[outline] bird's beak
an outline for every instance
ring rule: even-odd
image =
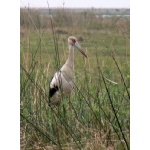
[[[83,50],[82,51],[81,47],[77,41],[75,44],[75,46],[87,59],[87,56]]]

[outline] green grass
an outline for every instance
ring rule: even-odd
[[[45,18],[40,17],[40,13],[32,10],[21,10],[21,33],[20,55],[21,59],[20,76],[20,109],[21,117],[20,121],[21,127],[21,141],[25,141],[20,147],[27,149],[36,149],[40,148],[55,149],[93,149],[97,150],[102,149],[129,149],[130,141],[129,133],[130,129],[130,104],[129,100],[130,86],[130,49],[129,51],[130,41],[129,20],[126,18],[106,18],[108,19],[100,18],[98,21],[96,18],[91,21],[89,17],[84,18],[84,14],[83,16],[76,13],[66,14],[65,12],[61,12],[65,14],[58,13],[53,19],[52,23],[49,17]],[[88,55],[88,59],[84,59],[80,52],[75,49],[75,74],[76,80],[73,94],[70,101],[64,97],[59,107],[48,107],[48,98],[49,82],[54,73],[65,63],[68,55],[67,37],[73,35],[76,37],[83,37],[84,41],[79,43]],[[117,23],[123,19],[124,23],[122,26]],[[106,79],[112,80],[117,83],[116,85]],[[57,29],[68,32],[57,32]],[[70,23],[68,23],[71,17],[73,18]],[[83,20],[88,23],[84,24]]]

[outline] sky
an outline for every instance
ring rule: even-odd
[[[79,8],[92,8],[90,7],[99,8],[130,8],[130,0],[86,0],[88,1],[84,0],[20,0],[20,7],[48,7],[47,1],[49,3],[49,7],[62,7],[64,2],[64,7]]]

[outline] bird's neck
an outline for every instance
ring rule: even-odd
[[[69,45],[69,53],[68,58],[66,62],[67,65],[73,69],[74,67],[74,47],[71,45]]]

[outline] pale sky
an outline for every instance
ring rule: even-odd
[[[49,7],[53,7],[58,8],[56,7],[61,7],[63,6],[63,2],[64,2],[64,6],[66,7],[77,8],[92,8],[90,7],[99,8],[130,8],[130,0],[25,0],[20,0],[20,7],[28,7],[29,4],[29,7],[46,7],[46,8],[48,7],[47,2],[48,1],[49,5]]]

